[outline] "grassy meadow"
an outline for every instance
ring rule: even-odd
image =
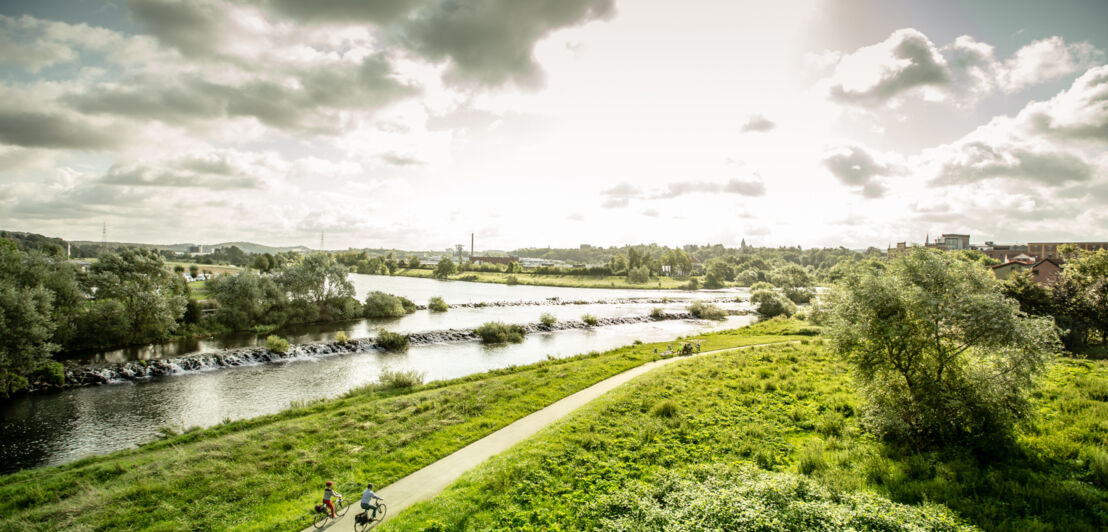
[[[883,444],[860,430],[858,396],[853,392],[846,366],[829,355],[819,339],[808,342],[699,357],[670,365],[636,379],[467,474],[437,498],[413,507],[380,530],[805,530],[810,529],[911,530],[1064,530],[1068,532],[1108,530],[1108,361],[1060,359],[1034,398],[1039,415],[1008,449],[997,449],[994,456],[976,456],[957,450],[917,453]]]
[[[370,480],[382,487],[530,413],[605,378],[655,359],[654,348],[664,351],[665,343],[633,345],[621,348],[402,389],[369,386],[338,398],[296,407],[274,415],[222,424],[208,429],[190,431],[131,450],[90,458],[62,466],[32,470],[0,477],[0,531],[137,529],[156,530],[297,530],[310,524],[309,511],[319,498],[324,480],[335,480],[339,491],[356,496],[357,486]],[[797,334],[813,334],[802,322],[775,322],[701,336],[703,350],[794,340]]]

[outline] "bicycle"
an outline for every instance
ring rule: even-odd
[[[314,526],[318,529],[323,527],[331,517],[329,508],[323,504],[316,504],[315,509]],[[342,497],[337,497],[333,503],[336,517],[341,517],[345,515],[349,509],[349,503]]]
[[[375,527],[382,522],[385,517],[387,510],[385,503],[379,500],[377,504],[377,508],[376,517],[369,517],[370,510],[366,510],[360,513],[355,516],[355,532],[365,532]]]

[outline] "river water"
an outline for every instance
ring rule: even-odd
[[[612,348],[640,340],[645,342],[669,340],[682,335],[741,326],[753,320],[748,316],[733,316],[723,322],[692,320],[662,321],[533,334],[519,344],[489,347],[476,342],[451,343],[417,346],[402,354],[372,351],[316,358],[304,357],[284,362],[199,372],[135,382],[88,387],[21,397],[4,405],[0,415],[0,472],[9,473],[22,469],[61,464],[88,456],[132,447],[157,437],[160,427],[188,428],[275,413],[295,402],[337,396],[355,387],[374,382],[383,369],[414,369],[424,373],[426,381],[453,378],[497,368]],[[536,301],[558,298],[562,301],[622,300],[612,304],[563,305],[559,304],[451,309],[443,314],[420,310],[403,318],[301,327],[280,332],[294,343],[329,341],[339,329],[354,338],[371,336],[381,326],[400,333],[473,328],[491,319],[512,323],[533,323],[546,311],[563,320],[575,320],[587,312],[598,317],[642,316],[657,306],[673,311],[683,310],[690,300],[746,295],[741,291],[693,292],[590,289],[521,286],[351,274],[360,299],[373,289],[404,296],[422,305],[432,296],[443,297],[448,304]],[[236,334],[203,341],[181,342],[94,355],[87,360],[112,362],[138,358],[145,359],[255,345],[260,337],[252,334]],[[627,302],[633,298],[672,299],[667,303]],[[720,305],[726,308],[746,309],[745,302]]]

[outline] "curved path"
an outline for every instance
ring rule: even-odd
[[[699,356],[792,342],[785,341],[759,344],[707,351],[684,357],[679,356],[649,362],[617,374],[561,399],[514,422],[413,473],[377,490],[377,494],[384,499],[388,509],[386,520],[400,513],[412,505],[432,498],[456,480],[464,473],[518,443],[604,394],[638,376],[657,368],[677,361]],[[361,489],[345,494],[351,502],[351,508],[346,515],[328,523],[323,529],[347,530],[353,528],[355,515],[361,511],[358,504],[361,494]],[[317,529],[308,526],[303,532],[310,532]]]

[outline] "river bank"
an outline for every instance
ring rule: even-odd
[[[676,340],[647,343],[487,372],[478,375],[429,383],[412,389],[361,388],[336,398],[253,419],[227,422],[208,429],[194,430],[134,449],[51,468],[29,470],[0,478],[0,530],[34,530],[126,528],[277,530],[298,530],[310,523],[309,513],[326,479],[336,480],[340,493],[357,493],[356,485],[370,479],[384,486],[527,414],[605,378],[654,359],[654,349],[664,350]],[[805,327],[801,322],[776,323],[696,336],[705,350],[794,339]]]
[[[543,286],[571,288],[650,290],[685,290],[689,279],[681,280],[669,277],[652,278],[649,282],[640,284],[630,283],[626,276],[601,276],[537,275],[525,272],[519,273],[487,272],[468,271],[452,275],[447,279],[483,283],[534,286]],[[431,269],[410,269],[402,268],[393,275],[417,278],[433,278]],[[509,278],[514,278],[516,282],[510,282]]]

